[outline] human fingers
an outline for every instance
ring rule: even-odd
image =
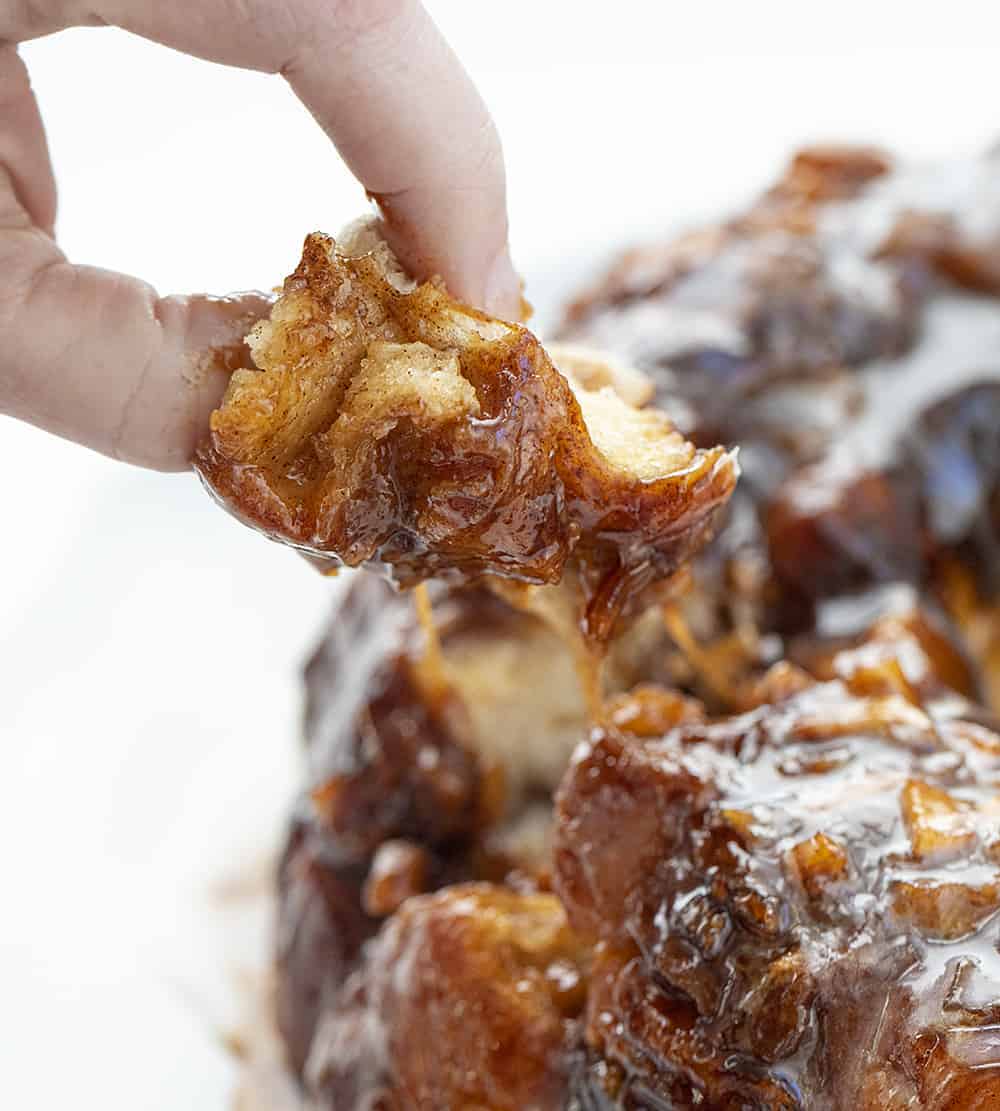
[[[383,211],[388,238],[408,268],[419,277],[440,274],[455,295],[502,316],[517,317],[521,290],[508,253],[505,177],[501,145],[489,112],[462,66],[419,0],[172,0],[90,0],[34,0],[31,21],[5,34],[0,15],[0,38],[44,33],[70,23],[98,21],[118,26],[186,52],[223,63],[283,74],[338,148],[346,162]]]
[[[494,130],[466,75],[418,3],[398,0],[324,4],[316,0],[289,0],[284,5],[252,0],[156,5],[103,0],[94,8],[52,0],[0,10],[0,38],[17,41],[76,23],[109,22],[215,60],[284,73],[343,151],[367,188],[381,199],[390,237],[407,264],[417,273],[439,272],[458,294],[512,317],[520,306],[516,280],[507,254],[503,172]],[[163,469],[183,468],[232,367],[242,360],[241,336],[268,304],[257,294],[233,299],[161,298],[136,278],[70,265],[47,234],[55,207],[44,137],[22,66],[10,48],[4,48],[0,89],[8,82],[22,111],[5,119],[0,156],[5,171],[0,191],[0,403],[9,412],[120,458]],[[410,107],[417,126],[405,125]]]

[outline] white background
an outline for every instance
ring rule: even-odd
[[[330,587],[294,556],[249,534],[212,506],[191,477],[141,474],[0,417],[0,999],[0,1107],[207,1110],[225,1106],[234,1070],[214,1033],[229,1020],[219,988],[253,955],[238,949],[217,906],[219,880],[258,877],[294,785],[299,665],[327,609]],[[1000,135],[1000,40],[992,3],[718,3],[441,0],[430,5],[495,111],[508,154],[514,250],[544,325],[558,303],[613,245],[657,234],[734,206],[768,179],[794,144],[816,138],[874,140],[916,157],[974,151]],[[279,80],[211,67],[112,31],[70,32],[24,49],[46,118],[61,192],[60,238],[71,257],[140,274],[166,292],[272,286],[293,266],[305,231],[336,228],[358,213],[364,200],[309,117]]]

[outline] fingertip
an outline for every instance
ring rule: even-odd
[[[520,280],[506,244],[497,252],[495,248],[498,227],[504,234],[506,225],[503,209],[485,237],[480,214],[473,219],[449,206],[447,197],[441,193],[415,190],[396,196],[368,194],[375,207],[381,233],[408,274],[419,282],[440,276],[451,295],[478,309],[509,321],[521,321],[525,316]]]
[[[123,345],[116,360],[117,374],[104,380],[103,429],[78,428],[75,437],[120,460],[159,471],[189,470],[197,446],[208,434],[210,415],[218,405],[235,370],[252,365],[244,337],[271,306],[269,297],[255,292],[225,296],[191,295],[157,298],[148,286],[142,296],[147,306],[141,314],[154,324],[144,337],[137,327],[132,332],[133,345]],[[142,284],[131,281],[136,290]]]
[[[523,302],[520,279],[514,267],[509,248],[505,245],[488,270],[484,289],[483,306],[488,312],[502,319],[510,321],[520,321],[523,315]]]

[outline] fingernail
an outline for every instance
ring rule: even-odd
[[[520,320],[522,300],[520,280],[514,268],[509,250],[506,246],[497,257],[487,276],[484,295],[484,309],[503,320],[516,321]]]

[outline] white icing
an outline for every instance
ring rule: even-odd
[[[831,204],[824,209],[818,229],[821,239],[843,243],[860,254],[876,253],[888,237],[900,217],[909,210],[947,216],[953,219],[963,235],[972,240],[987,241],[1000,237],[1000,157],[989,157],[904,167],[870,184],[857,199]]]

